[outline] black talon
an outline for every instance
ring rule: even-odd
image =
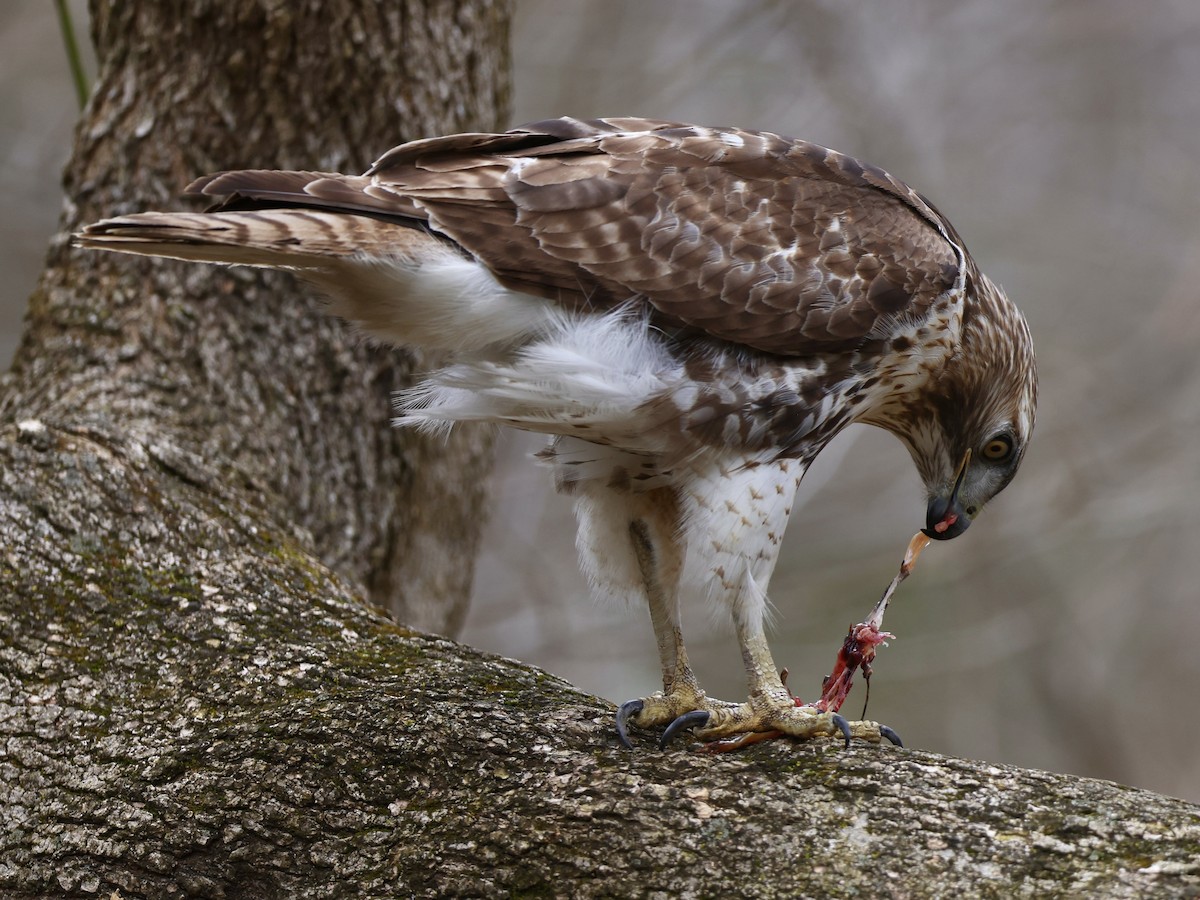
[[[637,699],[625,702],[619,707],[616,716],[616,726],[620,742],[627,750],[632,750],[633,748],[628,736],[627,725],[630,718],[644,710],[644,700]]]
[[[881,736],[885,738],[894,745],[900,747],[904,746],[899,735],[891,728],[882,724],[879,728]]]
[[[679,716],[667,726],[659,742],[660,750],[665,750],[675,735],[682,731],[689,730],[695,727],[701,727],[708,722],[710,715],[707,710],[694,710]]]
[[[833,722],[844,736],[846,749],[850,748],[851,738],[851,733],[849,724],[845,718],[834,712],[831,717]]]

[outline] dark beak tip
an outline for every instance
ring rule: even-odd
[[[927,536],[934,540],[944,541],[952,539],[960,535],[967,530],[972,520],[959,506],[956,500],[952,503],[944,498],[934,498],[930,503],[927,512],[926,527],[920,530]],[[947,524],[948,518],[953,520]]]
[[[956,522],[940,532],[930,525],[919,530],[932,540],[944,541],[952,539],[960,535],[966,531],[971,521],[964,516],[959,518]]]

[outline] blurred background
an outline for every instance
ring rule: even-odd
[[[898,637],[877,657],[869,714],[896,727],[910,746],[968,757],[1113,779],[1200,802],[1200,657],[1191,642],[1200,632],[1200,5],[1191,0],[894,0],[849,4],[835,0],[605,0],[517,0],[515,123],[559,115],[637,115],[765,129],[806,138],[880,165],[926,194],[958,227],[981,266],[1027,313],[1040,351],[1041,397],[1037,432],[1020,476],[960,541],[931,547],[890,608],[886,625]],[[491,522],[464,641],[534,663],[618,703],[658,687],[657,657],[646,611],[595,605],[575,567],[571,509],[528,458],[540,443],[516,434],[502,442]],[[886,433],[856,426],[834,443],[808,474],[770,594],[777,612],[772,644],[798,695],[815,698],[849,624],[867,616],[925,515],[919,482],[904,448]],[[0,214],[0,365],[7,366],[60,206],[59,180],[77,110],[53,8],[46,0],[6,0],[0,15],[0,189],[5,200]],[[691,654],[709,694],[740,700],[746,691],[732,632],[713,609],[688,609],[685,622]],[[862,706],[861,682],[843,710],[856,717]],[[71,2],[86,44],[85,4]]]

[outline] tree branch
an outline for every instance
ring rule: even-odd
[[[223,495],[171,447],[25,422],[0,433],[5,538],[18,537],[0,560],[7,591],[0,658],[0,765],[3,771],[0,886],[13,892],[135,896],[612,896],[647,894],[784,896],[1181,895],[1200,887],[1200,814],[1193,805],[1117,785],[870,745],[772,743],[733,756],[656,751],[647,735],[633,754],[617,748],[610,706],[534,669],[396,626],[368,607],[261,512]]]

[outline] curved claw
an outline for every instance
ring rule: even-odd
[[[627,750],[633,750],[632,744],[629,739],[627,728],[629,720],[644,710],[644,703],[641,699],[626,701],[618,708],[616,716],[616,726],[620,742]]]
[[[846,719],[837,713],[832,713],[832,722],[837,727],[844,737],[846,750],[850,747],[851,739],[851,731],[848,723]]]
[[[691,729],[695,727],[701,727],[707,723],[711,714],[706,710],[694,710],[679,716],[668,725],[661,738],[659,744],[660,750],[665,750],[671,741],[679,732]]]
[[[879,726],[880,735],[888,740],[894,745],[900,747],[904,746],[899,735],[891,728],[884,725]]]

